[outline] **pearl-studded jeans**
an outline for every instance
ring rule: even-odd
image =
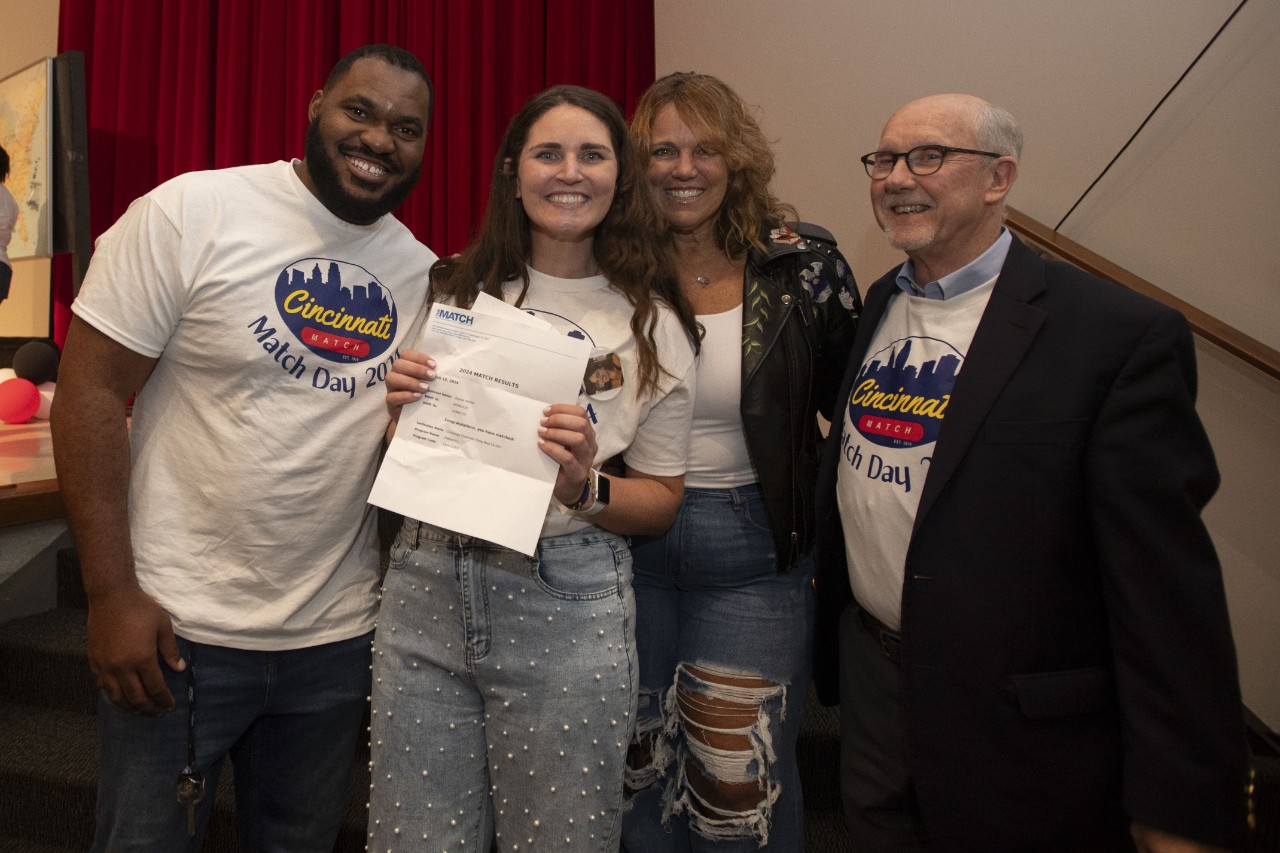
[[[638,689],[630,551],[624,538],[595,528],[540,540],[536,558],[408,519],[393,546],[374,643],[369,850],[488,851],[492,837],[499,852],[536,850],[615,851],[619,845],[625,761]]]
[[[634,546],[641,686],[637,738],[647,749],[628,774],[632,800],[624,825],[623,849],[629,853],[674,853],[766,850],[793,853],[803,850],[803,801],[795,745],[809,682],[814,613],[811,560],[806,558],[786,574],[778,574],[773,543],[758,484],[729,489],[688,488],[674,524],[665,536]],[[748,806],[729,807],[697,793],[691,773],[756,791]],[[706,700],[740,708],[732,718]],[[767,683],[748,687],[730,685],[734,678]],[[720,736],[719,749],[703,739]],[[708,729],[708,718],[724,721]],[[743,746],[728,747],[735,735]]]

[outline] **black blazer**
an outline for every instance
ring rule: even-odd
[[[910,762],[924,820],[940,850],[1124,850],[1129,818],[1226,847],[1238,843],[1244,823],[1244,736],[1235,660],[1219,564],[1199,513],[1219,484],[1211,449],[1195,410],[1195,352],[1187,323],[1178,312],[1063,264],[1045,262],[1015,238],[956,382],[937,441],[907,553],[902,604],[904,699]],[[838,700],[836,620],[851,598],[835,491],[844,416],[838,411],[819,473],[815,682],[824,703]],[[892,272],[871,286],[839,398],[842,407],[895,286]]]

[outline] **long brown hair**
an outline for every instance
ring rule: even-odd
[[[641,96],[631,122],[631,133],[646,171],[651,154],[653,128],[658,112],[668,104],[674,104],[681,118],[707,146],[724,157],[729,173],[728,185],[714,228],[715,243],[732,258],[740,258],[751,246],[764,250],[760,235],[764,226],[777,227],[797,217],[794,208],[782,202],[771,193],[769,184],[775,172],[775,160],[771,149],[750,108],[734,90],[716,77],[692,72],[676,72],[660,78]]]
[[[661,373],[665,372],[659,361],[654,337],[660,300],[669,302],[696,348],[699,337],[696,321],[676,283],[669,232],[652,199],[640,161],[628,135],[626,124],[617,106],[604,95],[579,86],[555,86],[533,97],[511,120],[497,150],[486,213],[478,235],[459,256],[438,261],[430,271],[430,300],[449,299],[456,305],[469,308],[480,290],[501,299],[504,282],[520,279],[522,286],[516,305],[522,304],[529,288],[527,265],[532,249],[531,227],[522,202],[516,195],[516,166],[533,124],[554,106],[567,105],[583,109],[601,121],[610,134],[618,165],[617,185],[610,208],[595,231],[592,246],[593,256],[612,287],[626,297],[633,309],[630,325],[638,343],[640,393],[656,388]]]

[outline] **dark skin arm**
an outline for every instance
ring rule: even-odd
[[[174,671],[184,670],[168,614],[141,588],[136,580],[128,522],[127,502],[131,463],[125,412],[127,400],[144,385],[158,361],[128,349],[77,317],[73,317],[60,365],[58,391],[51,410],[51,424],[57,474],[70,525],[77,544],[88,602],[88,660],[97,684],[117,707],[136,713],[158,716],[174,708],[174,700],[165,683],[160,658]]]

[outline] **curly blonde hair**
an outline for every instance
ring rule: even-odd
[[[751,248],[764,249],[760,236],[764,226],[778,227],[797,216],[793,207],[782,202],[770,192],[770,182],[775,172],[774,155],[751,109],[734,90],[716,77],[693,72],[676,72],[660,78],[641,96],[630,124],[630,131],[646,170],[651,157],[653,127],[658,113],[668,104],[674,104],[680,116],[704,145],[724,157],[729,173],[728,186],[715,223],[714,235],[717,243],[730,257],[739,258]]]

